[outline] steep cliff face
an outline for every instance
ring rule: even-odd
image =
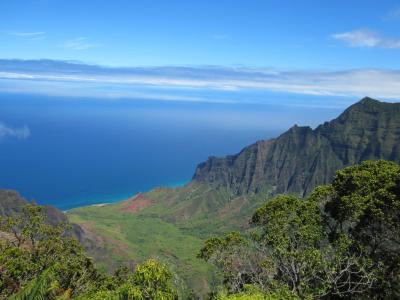
[[[348,165],[355,164],[367,159],[385,159],[400,162],[400,103],[385,103],[369,98],[364,99],[350,107],[336,119],[319,126],[314,130],[309,127],[302,127],[294,126],[276,139],[258,142],[245,148],[239,154],[222,158],[210,157],[206,162],[199,164],[193,177],[193,181],[211,184],[216,187],[222,186],[230,188],[237,195],[256,193],[265,186],[273,187],[277,193],[287,192],[302,195],[309,193],[315,186],[330,182],[336,170]]]

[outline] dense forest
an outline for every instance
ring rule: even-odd
[[[198,257],[214,265],[219,272],[207,298],[212,299],[399,299],[400,292],[400,166],[392,161],[369,161],[337,171],[331,184],[316,187],[305,199],[288,194],[282,194],[268,200],[254,212],[250,222],[250,229],[208,239],[198,253]],[[26,205],[20,214],[2,217],[0,223],[0,298],[5,299],[177,299],[181,297],[175,276],[166,263],[154,257],[134,266],[121,266],[111,275],[100,270],[84,252],[82,246],[72,237],[66,233],[69,229],[67,224],[52,225],[47,221],[42,207],[35,205]],[[186,297],[196,298],[194,294]]]

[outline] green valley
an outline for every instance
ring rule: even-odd
[[[73,256],[66,261],[78,269],[72,276],[87,281],[83,298],[79,298],[81,291],[64,278],[62,293],[71,293],[79,299],[120,299],[121,295],[131,295],[121,299],[148,299],[145,293],[166,293],[168,299],[182,298],[247,299],[260,297],[266,299],[305,299],[310,296],[323,299],[323,294],[353,296],[352,292],[376,294],[381,290],[396,295],[398,286],[386,286],[386,279],[398,276],[397,239],[398,235],[400,138],[400,104],[379,102],[368,97],[346,109],[338,118],[314,128],[295,126],[275,139],[257,142],[243,149],[240,153],[221,158],[213,157],[198,165],[191,182],[179,188],[157,188],[117,203],[101,204],[76,208],[64,214],[52,207],[44,207],[43,211],[48,220],[45,224],[40,223],[35,206],[26,210],[27,201],[12,191],[0,191],[0,214],[3,218],[4,243],[5,251],[3,268],[12,274],[25,266],[9,267],[8,263],[15,263],[13,255],[20,252],[34,260],[30,267],[45,277],[32,278],[27,275],[22,283],[24,292],[40,283],[46,284],[58,272],[54,269],[43,270],[43,260],[37,261],[36,240],[45,244],[43,255],[51,259],[54,254],[62,266],[64,257]],[[78,246],[62,250],[52,240],[68,244],[69,239],[79,241],[85,251]],[[12,234],[22,234],[22,243],[14,243]],[[8,283],[11,277],[3,277],[3,283],[11,290],[16,288]],[[70,224],[63,235],[57,228],[65,223]],[[156,284],[158,276],[162,276],[166,280]],[[32,218],[34,227],[23,218]],[[47,252],[47,241],[54,250]],[[41,240],[41,236],[50,234],[48,239]],[[90,268],[91,278],[85,277]],[[287,271],[296,263],[294,271]],[[81,255],[75,259],[74,253]],[[56,288],[51,293],[59,293]]]
[[[248,227],[248,217],[265,199],[265,194],[245,197],[235,197],[227,188],[213,189],[206,185],[193,183],[181,188],[171,189],[159,188],[119,203],[73,209],[67,213],[70,221],[80,225],[88,236],[93,236],[115,256],[111,259],[97,259],[105,269],[109,269],[121,262],[141,262],[150,257],[156,257],[169,263],[184,282],[185,289],[193,289],[199,294],[205,294],[209,289],[209,282],[215,275],[211,266],[206,264],[196,257],[206,238],[225,233],[231,230],[239,230]]]
[[[98,258],[96,253],[88,252],[106,269],[113,269],[119,263],[126,261],[142,262],[149,257],[157,257],[169,263],[177,272],[186,290],[193,289],[198,295],[204,295],[210,288],[209,282],[215,275],[213,268],[200,262],[196,257],[200,246],[208,238],[237,230],[242,232],[249,228],[249,220],[254,211],[268,199],[279,193],[285,193],[306,196],[317,186],[331,182],[337,170],[346,166],[356,164],[368,159],[387,159],[400,163],[400,104],[380,102],[370,98],[365,98],[343,112],[338,118],[319,126],[315,129],[295,126],[275,139],[258,142],[245,148],[238,154],[222,158],[210,157],[208,161],[200,164],[196,170],[192,182],[182,187],[173,189],[157,188],[146,193],[140,194],[120,203],[77,208],[68,212],[68,219],[82,227],[87,235],[99,240],[99,244],[104,245],[114,257]]]

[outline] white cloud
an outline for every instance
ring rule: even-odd
[[[36,37],[45,35],[45,32],[40,31],[38,32],[30,32],[12,31],[6,31],[7,34],[16,36],[25,37]]]
[[[237,67],[171,67],[115,68],[97,66],[58,61],[30,61],[0,60],[0,89],[10,89],[12,84],[14,91],[35,92],[43,92],[47,91],[76,96],[82,95],[89,96],[93,92],[94,96],[105,95],[116,98],[133,97],[146,97],[138,91],[152,91],[152,95],[147,97],[160,97],[172,94],[165,100],[177,98],[182,101],[204,101],[197,98],[198,94],[210,90],[220,91],[226,94],[235,95],[242,91],[267,91],[307,95],[361,97],[368,96],[385,99],[400,99],[400,70],[368,69],[361,69],[334,71],[326,70],[289,70]],[[153,94],[156,89],[158,94]]]
[[[2,31],[6,34],[13,36],[30,39],[33,40],[41,40],[46,38],[46,32],[41,31],[37,31],[33,32],[24,31],[6,30],[8,31]]]
[[[29,128],[27,126],[19,127],[19,128],[7,126],[6,124],[0,122],[0,140],[7,137],[11,137],[19,139],[25,139],[29,137],[31,133]]]
[[[74,50],[84,50],[98,46],[96,44],[90,43],[86,37],[79,37],[71,40],[69,40],[61,44],[62,47]]]
[[[389,38],[383,37],[379,35],[375,32],[368,30],[362,29],[348,32],[334,34],[331,36],[335,39],[345,42],[348,46],[353,47],[358,47],[371,48],[375,47],[391,49],[400,49],[400,38]]]

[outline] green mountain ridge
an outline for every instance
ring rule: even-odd
[[[327,183],[331,181],[335,171],[346,166],[355,164],[368,159],[385,159],[400,162],[400,103],[384,103],[367,97],[345,110],[339,117],[316,128],[294,126],[286,132],[275,139],[260,141],[243,149],[240,153],[222,158],[212,157],[198,166],[193,177],[194,181],[210,184],[215,187],[223,186],[228,187],[238,195],[256,193],[267,184],[274,187],[276,193],[294,193],[303,196],[312,191],[315,186]]]
[[[208,288],[208,282],[215,276],[212,267],[204,264],[196,258],[196,251],[206,238],[235,230],[244,230],[249,227],[249,219],[255,209],[262,205],[273,194],[284,192],[305,195],[317,185],[327,183],[331,180],[334,172],[344,166],[354,164],[366,159],[386,159],[400,162],[400,104],[385,103],[366,98],[346,109],[339,117],[316,128],[294,126],[286,132],[275,139],[257,142],[243,149],[239,154],[220,158],[213,157],[198,166],[191,182],[183,187],[173,189],[169,188],[158,188],[119,203],[97,207],[85,207],[72,210],[68,214],[71,221],[80,224],[89,234],[102,237],[112,253],[117,253],[114,258],[121,262],[128,257],[134,261],[140,262],[151,256],[159,258],[176,267],[177,272],[190,289],[194,289],[198,295],[204,295]]]
[[[215,279],[215,273],[212,267],[196,258],[197,253],[207,238],[235,230],[246,230],[249,226],[249,220],[254,210],[263,204],[265,200],[278,193],[289,193],[305,196],[316,186],[330,182],[335,172],[339,169],[369,159],[385,159],[400,163],[400,103],[385,103],[367,97],[344,111],[339,117],[316,128],[294,126],[275,139],[259,141],[243,149],[240,153],[222,158],[211,157],[196,168],[192,181],[183,187],[175,188],[157,188],[118,203],[101,206],[90,206],[73,209],[66,214],[72,224],[78,224],[87,240],[91,240],[91,247],[86,247],[87,252],[103,268],[111,270],[121,263],[131,263],[142,262],[149,257],[155,257],[168,263],[178,275],[183,290],[193,290],[200,296],[208,292],[210,279]],[[0,208],[2,202],[0,193]]]

